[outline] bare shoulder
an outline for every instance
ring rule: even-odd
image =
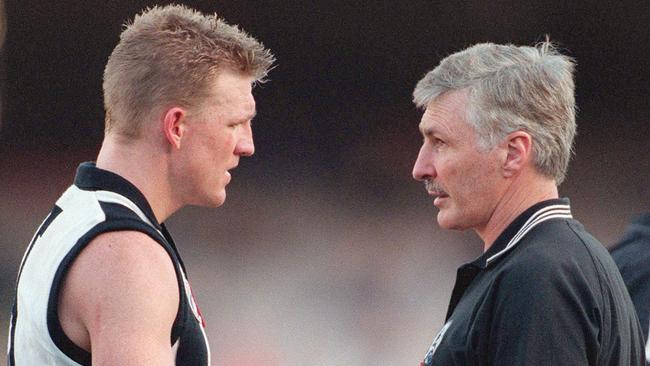
[[[62,291],[59,297],[59,315],[64,331],[73,342],[87,350],[91,348],[90,339],[92,339],[93,361],[97,351],[112,352],[119,349],[123,352],[136,345],[132,338],[146,338],[162,347],[169,344],[171,329],[178,309],[179,291],[174,266],[170,257],[162,246],[146,234],[135,231],[116,231],[102,234],[93,239],[74,261],[65,277]]]
[[[140,293],[145,294],[153,292],[177,292],[177,286],[174,268],[170,257],[162,246],[146,234],[135,231],[117,231],[102,234],[98,236],[88,244],[74,261],[66,277],[66,283],[74,284],[74,289],[82,292],[87,295],[96,293],[97,297],[91,297],[90,301],[96,300],[107,301],[109,296],[120,294],[124,297]]]
[[[153,271],[162,271],[174,274],[173,265],[171,259],[163,247],[147,234],[137,231],[115,231],[101,234],[92,240],[81,252],[73,265],[82,270],[89,265],[93,272],[100,275],[105,271],[110,272],[110,279],[116,279],[122,276],[141,275],[146,276]],[[117,268],[121,271],[113,271]]]

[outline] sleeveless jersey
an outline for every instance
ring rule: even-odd
[[[64,278],[74,260],[87,244],[101,233],[124,230],[137,231],[147,234],[164,248],[173,262],[179,288],[180,302],[178,312],[172,328],[170,344],[174,351],[177,365],[206,366],[210,364],[210,355],[202,317],[194,301],[183,263],[172,239],[164,225],[158,223],[150,206],[141,192],[132,184],[118,175],[95,167],[94,163],[83,163],[78,168],[74,184],[66,190],[39,228],[30,243],[22,260],[18,275],[16,295],[10,326],[8,350],[8,366],[39,365],[91,365],[91,354],[74,344],[64,333],[58,318],[58,298]]]

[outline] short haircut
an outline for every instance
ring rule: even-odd
[[[210,96],[211,84],[219,73],[226,70],[250,75],[256,82],[264,82],[268,72],[275,60],[271,52],[255,39],[237,27],[227,24],[216,15],[206,15],[182,5],[169,5],[162,7],[151,7],[136,16],[130,24],[126,24],[119,41],[109,58],[105,68],[103,85],[106,116],[105,133],[113,132],[132,138],[138,137],[143,123],[153,113],[159,113],[161,108],[179,105],[190,108],[200,105]]]
[[[485,43],[476,45],[446,57],[438,66],[418,82],[413,94],[415,104],[420,108],[425,108],[438,97],[448,91],[466,89],[469,96],[466,119],[475,129],[479,145],[484,149],[492,148],[510,133],[519,130],[529,133],[533,139],[533,151],[535,165],[539,172],[555,179],[557,185],[561,184],[565,177],[572,151],[573,142],[576,131],[575,115],[574,74],[575,64],[572,58],[562,55],[548,39],[534,47]]]

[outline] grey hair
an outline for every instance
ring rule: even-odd
[[[574,75],[575,63],[573,59],[560,53],[548,39],[534,47],[509,45],[499,45],[488,43],[478,44],[451,55],[442,60],[439,65],[418,82],[413,94],[415,105],[424,109],[433,101],[446,92],[464,89],[468,90],[467,120],[475,129],[480,147],[487,150],[495,146],[510,133],[518,130],[528,132],[533,137],[533,150],[535,165],[539,172],[555,179],[557,186],[563,182],[571,155],[576,128],[575,116]]]
[[[103,85],[106,116],[105,133],[113,132],[132,138],[139,136],[143,121],[159,108],[163,108],[175,104],[190,108],[201,104],[210,94],[210,86],[220,71],[229,70],[249,75],[257,82],[263,82],[275,59],[271,52],[255,39],[235,26],[226,23],[216,15],[206,15],[182,5],[169,5],[162,7],[151,7],[136,15],[132,23],[126,24],[119,41],[109,58],[105,68]]]

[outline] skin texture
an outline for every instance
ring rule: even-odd
[[[179,292],[171,260],[162,247],[144,234],[133,232],[116,232],[98,236],[81,252],[68,273],[60,300],[59,316],[65,332],[74,343],[88,351],[92,349],[92,365],[174,365],[170,342],[171,330],[178,308]]]
[[[201,112],[191,115],[186,115],[184,121],[175,118],[172,110],[165,117],[165,123],[171,126],[165,131],[172,131],[165,136],[173,147],[172,153],[176,163],[173,170],[173,178],[180,191],[180,199],[186,204],[214,207],[222,205],[226,197],[225,187],[232,180],[229,171],[237,166],[241,156],[250,156],[255,152],[251,126],[251,121],[256,113],[255,102],[251,93],[251,79],[240,74],[224,73],[218,77],[214,86],[214,97],[209,99]]]
[[[450,93],[444,95],[426,109],[420,124],[420,129],[424,137],[424,141],[415,164],[413,175],[417,180],[432,179],[438,188],[429,192],[437,197],[433,203],[440,210],[437,217],[439,225],[443,228],[461,230],[482,226],[487,222],[495,207],[497,198],[503,193],[500,185],[499,162],[504,156],[504,151],[498,148],[485,152],[478,150],[474,129],[465,120],[466,95],[462,93]]]
[[[174,359],[171,342],[171,329],[179,307],[179,289],[171,260],[163,248],[147,235],[138,232],[122,231],[102,234],[91,241],[75,260],[65,278],[59,300],[59,316],[64,332],[78,346],[92,353],[92,365],[174,365]],[[229,171],[238,165],[240,157],[253,155],[254,151],[251,122],[255,114],[255,102],[251,93],[252,77],[238,73],[225,71],[215,78],[211,98],[197,108],[190,110],[177,106],[166,108],[145,124],[143,137],[135,141],[112,133],[106,136],[97,159],[97,167],[117,173],[135,185],[147,198],[158,221],[162,222],[179,209],[187,205],[220,206],[226,198],[226,185],[232,180]]]
[[[522,131],[516,131],[506,136],[502,142],[486,151],[478,147],[475,130],[466,120],[466,110],[468,95],[466,90],[449,91],[428,104],[419,127],[424,139],[413,169],[413,176],[416,180],[426,182],[428,193],[435,197],[433,204],[439,209],[437,220],[441,228],[461,230],[472,229],[484,240],[484,250],[488,249],[499,234],[523,211],[534,204],[543,200],[558,197],[557,190],[553,179],[540,175],[532,163],[532,136]]]

